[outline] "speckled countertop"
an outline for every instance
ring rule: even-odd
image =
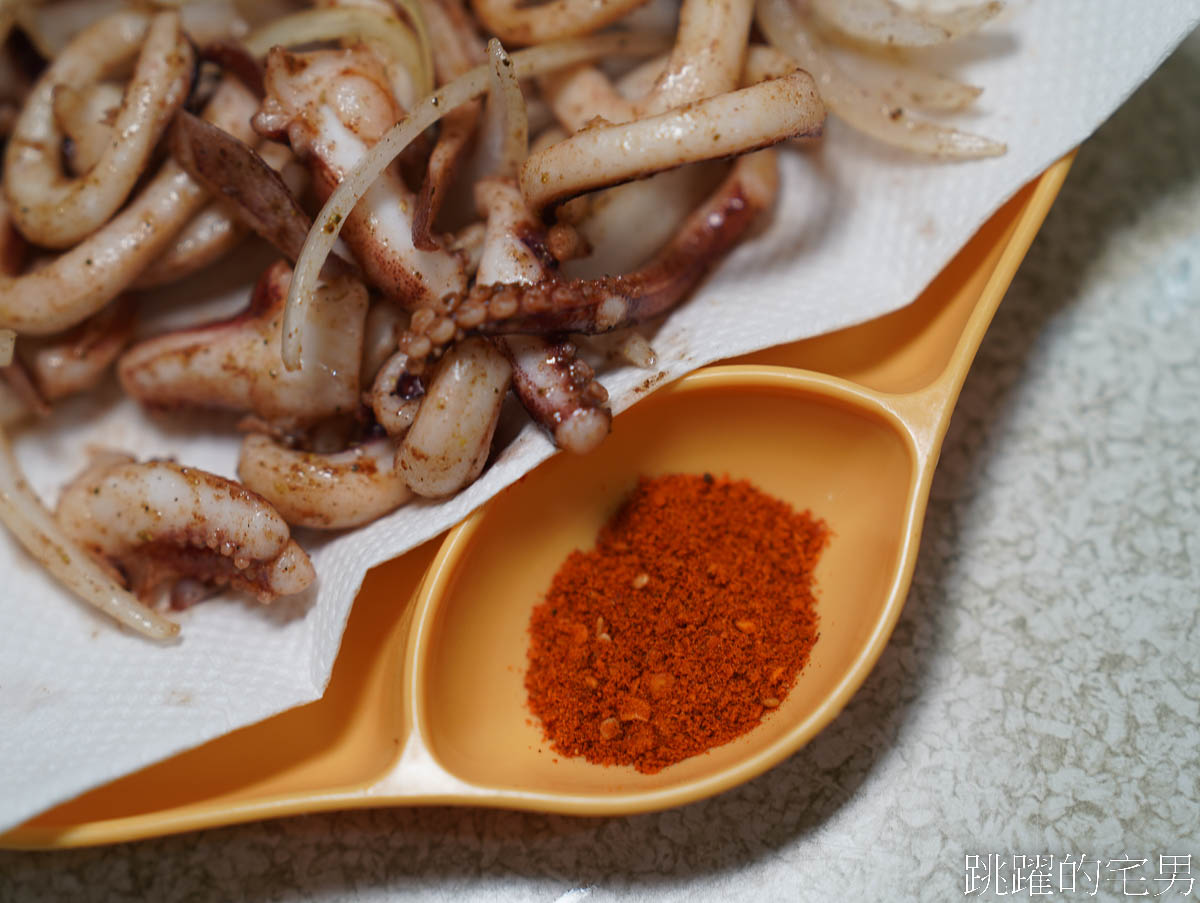
[[[597,821],[468,809],[381,810],[288,819],[100,849],[49,854],[0,852],[0,901],[449,900],[943,899],[1008,895],[1051,898],[1200,897],[1200,312],[1200,36],[1194,35],[1085,147],[983,343],[946,439],[910,597],[888,649],[852,703],[812,744],[769,773],[717,798],[660,814]]]

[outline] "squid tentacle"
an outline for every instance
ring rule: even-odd
[[[249,591],[264,601],[305,590],[315,578],[310,559],[291,537],[287,523],[260,496],[229,480],[204,471],[161,460],[137,463],[125,455],[110,455],[96,461],[63,490],[55,516],[65,532],[99,560],[125,573],[137,595],[145,597],[164,582],[184,577]]]

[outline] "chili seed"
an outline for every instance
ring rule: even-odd
[[[651,674],[648,680],[648,686],[652,695],[656,697],[660,697],[670,692],[674,685],[675,679],[673,675],[663,672]]]
[[[621,731],[620,722],[615,717],[610,717],[605,719],[600,723],[599,730],[602,739],[609,740],[617,736]]]
[[[740,631],[747,634],[755,632],[758,627],[754,621],[747,619],[737,619],[735,623],[736,628]]]
[[[643,572],[634,577],[632,581],[632,585],[634,589],[643,589],[649,582],[649,575]]]
[[[646,701],[635,697],[630,697],[624,701],[618,711],[618,715],[621,721],[648,721],[651,713],[651,707]]]
[[[777,708],[780,704],[780,700],[775,697],[766,697],[761,700],[762,705],[771,709]]]

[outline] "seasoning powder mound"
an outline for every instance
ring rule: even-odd
[[[825,524],[742,481],[703,474],[644,478],[612,520],[602,528],[594,550],[572,552],[555,576],[544,602],[534,608],[525,684],[530,705],[555,751],[596,763],[630,765],[647,774],[727,742],[750,730],[785,698],[805,664],[817,634],[812,572],[829,535]]]

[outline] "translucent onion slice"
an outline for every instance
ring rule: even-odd
[[[44,8],[37,2],[15,0],[6,5],[14,11],[15,19],[40,55],[47,60],[54,60],[75,35],[106,16],[126,8],[125,0],[68,0]]]
[[[944,10],[905,6],[895,0],[811,0],[813,12],[828,24],[850,36],[874,43],[892,46],[922,47],[942,44],[973,33],[1002,10],[1004,4],[998,0],[965,4],[956,8]]]
[[[158,640],[170,639],[178,634],[179,626],[150,609],[117,583],[95,560],[62,532],[55,519],[28,485],[13,455],[6,434],[0,428],[0,520],[23,547],[63,585],[81,599],[144,636]]]
[[[413,23],[411,27],[398,19],[385,16],[366,7],[334,7],[308,10],[273,21],[253,31],[245,41],[248,51],[261,58],[275,45],[291,47],[303,44],[338,39],[358,41],[380,48],[386,57],[400,62],[407,70],[412,80],[416,97],[423,97],[434,89],[434,77],[431,48],[424,20],[415,6],[407,3],[405,7]]]
[[[844,68],[849,77],[860,83],[876,86],[888,107],[912,108],[943,113],[963,111],[981,95],[983,89],[919,67],[904,59],[883,57],[850,51],[836,54],[837,64]]]
[[[239,18],[231,0],[155,0],[151,3],[134,3],[127,0],[63,0],[59,2],[43,4],[35,0],[0,0],[0,42],[5,34],[6,16],[13,16],[19,22],[35,48],[46,60],[53,60],[79,32],[107,15],[130,8],[178,8],[183,18],[184,30],[198,46],[218,39],[238,36],[245,28],[245,23]]]
[[[759,26],[770,43],[792,56],[798,65],[813,74],[822,98],[831,111],[853,128],[887,144],[927,155],[953,159],[973,159],[999,155],[1006,152],[1006,145],[991,139],[911,117],[903,108],[891,105],[881,90],[854,82],[831,58],[811,32],[808,25],[789,0],[758,0],[756,13]]]
[[[369,187],[400,153],[418,136],[452,110],[488,91],[491,67],[481,64],[423,99],[408,116],[392,128],[366,153],[327,199],[306,239],[290,286],[284,318],[282,342],[282,359],[288,370],[300,367],[302,337],[310,298],[318,283],[320,271],[337,238],[346,218]],[[513,53],[510,58],[516,79],[528,78],[600,57],[611,56],[646,56],[662,52],[669,43],[663,36],[643,33],[606,34],[545,44]]]
[[[496,162],[491,174],[503,178],[515,178],[528,152],[528,119],[525,101],[511,58],[497,38],[492,38],[487,45],[489,60],[489,92],[483,140],[496,148]]]

